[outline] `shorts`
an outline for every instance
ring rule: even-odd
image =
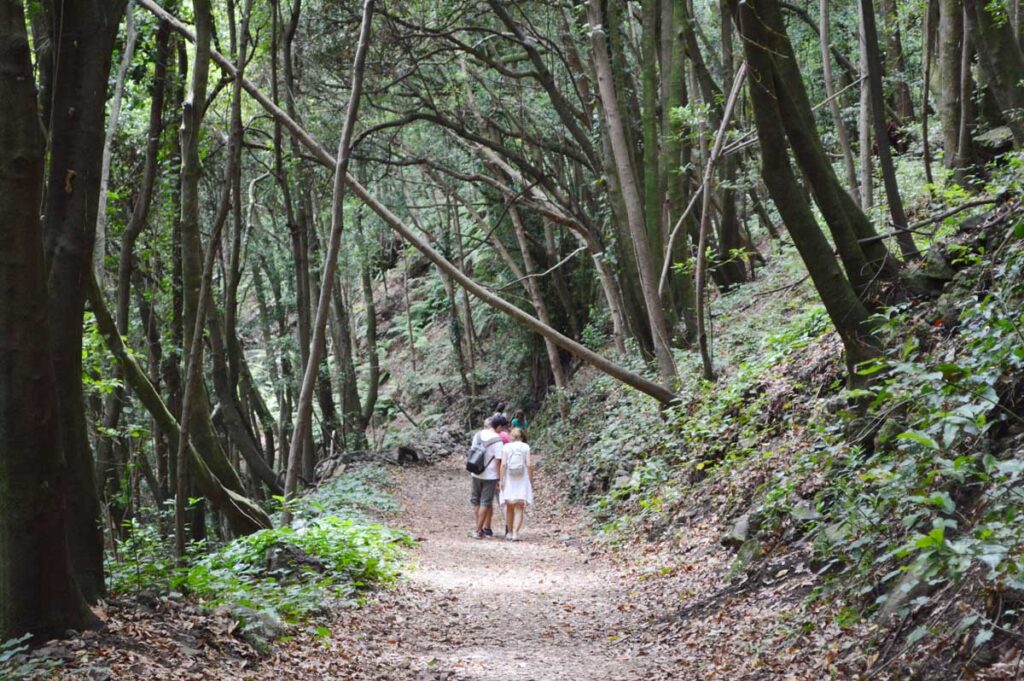
[[[473,506],[479,506],[488,507],[492,505],[495,495],[498,480],[486,480],[474,477],[471,480],[471,489],[470,504]]]

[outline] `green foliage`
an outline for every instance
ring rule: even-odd
[[[818,446],[804,453],[791,470],[779,473],[767,486],[766,506],[779,519],[793,507],[797,484],[813,475],[824,475],[825,484],[812,500],[819,515],[812,528],[815,550],[826,569],[837,568],[842,576],[836,586],[884,604],[898,580],[905,591],[917,584],[936,585],[960,579],[975,569],[992,588],[1024,588],[1024,524],[1019,521],[1024,462],[1010,457],[1002,444],[1007,432],[1024,424],[1018,395],[1024,370],[1024,248],[1013,224],[999,235],[998,256],[983,256],[978,247],[962,246],[956,256],[964,269],[952,285],[961,307],[956,332],[949,341],[936,344],[935,313],[908,304],[890,308],[877,318],[878,329],[889,350],[883,358],[860,370],[874,379],[869,388],[847,392],[851,402],[860,406],[838,423],[828,425]]]
[[[172,586],[194,596],[207,605],[240,605],[254,610],[279,613],[292,622],[319,608],[327,596],[348,597],[357,589],[372,583],[386,583],[394,579],[398,570],[399,546],[408,542],[406,535],[375,525],[364,525],[350,519],[324,516],[295,529],[287,527],[265,530],[235,540],[218,550],[200,558],[184,571],[177,572],[172,580]],[[274,554],[282,557],[277,563]]]
[[[385,472],[379,467],[361,468],[295,502],[295,526],[265,530],[234,540],[214,549],[199,542],[190,545],[185,565],[178,568],[165,540],[155,526],[132,522],[128,526],[127,538],[118,543],[118,559],[108,564],[109,586],[112,593],[158,593],[181,592],[210,607],[239,607],[296,622],[321,607],[329,599],[349,599],[362,587],[393,582],[401,566],[402,548],[412,542],[406,534],[367,520],[369,513],[396,510],[395,502],[380,490]]]

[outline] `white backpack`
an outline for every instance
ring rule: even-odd
[[[521,447],[514,447],[510,453],[506,464],[510,477],[521,477],[525,474],[526,468],[526,454]]]

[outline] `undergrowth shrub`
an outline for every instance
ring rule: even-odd
[[[397,510],[396,502],[380,489],[386,477],[382,468],[366,466],[350,472],[343,477],[294,502],[295,527],[266,529],[216,547],[201,543],[190,544],[185,565],[177,567],[168,543],[155,525],[131,521],[124,541],[118,542],[117,558],[108,564],[109,588],[113,594],[164,594],[178,591],[210,607],[241,607],[295,622],[314,612],[331,599],[351,599],[362,586],[391,583],[396,577],[401,566],[402,548],[412,542],[405,533],[368,520],[369,514]]]
[[[778,521],[801,501],[796,489],[817,475],[810,499],[815,507],[810,531],[821,572],[833,575],[826,590],[838,589],[859,599],[867,608],[900,615],[930,610],[937,589],[975,575],[980,589],[991,594],[1024,592],[1024,460],[1024,226],[1018,213],[1016,222],[989,235],[988,240],[950,248],[962,269],[949,288],[958,298],[939,304],[903,304],[885,310],[875,321],[888,349],[885,356],[859,369],[874,379],[867,388],[848,391],[849,400],[859,406],[836,423],[826,424],[822,439],[766,485],[765,510]],[[997,612],[971,609],[944,626],[956,632],[976,627],[975,644],[986,642],[1000,621],[1019,618],[1011,607]],[[910,635],[915,641],[943,626],[924,624]]]

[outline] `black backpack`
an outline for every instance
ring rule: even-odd
[[[501,441],[501,437],[499,436],[485,443],[481,438],[474,438],[466,458],[466,469],[469,473],[480,475],[490,464],[494,458],[485,461],[486,452],[489,447],[495,443]]]

